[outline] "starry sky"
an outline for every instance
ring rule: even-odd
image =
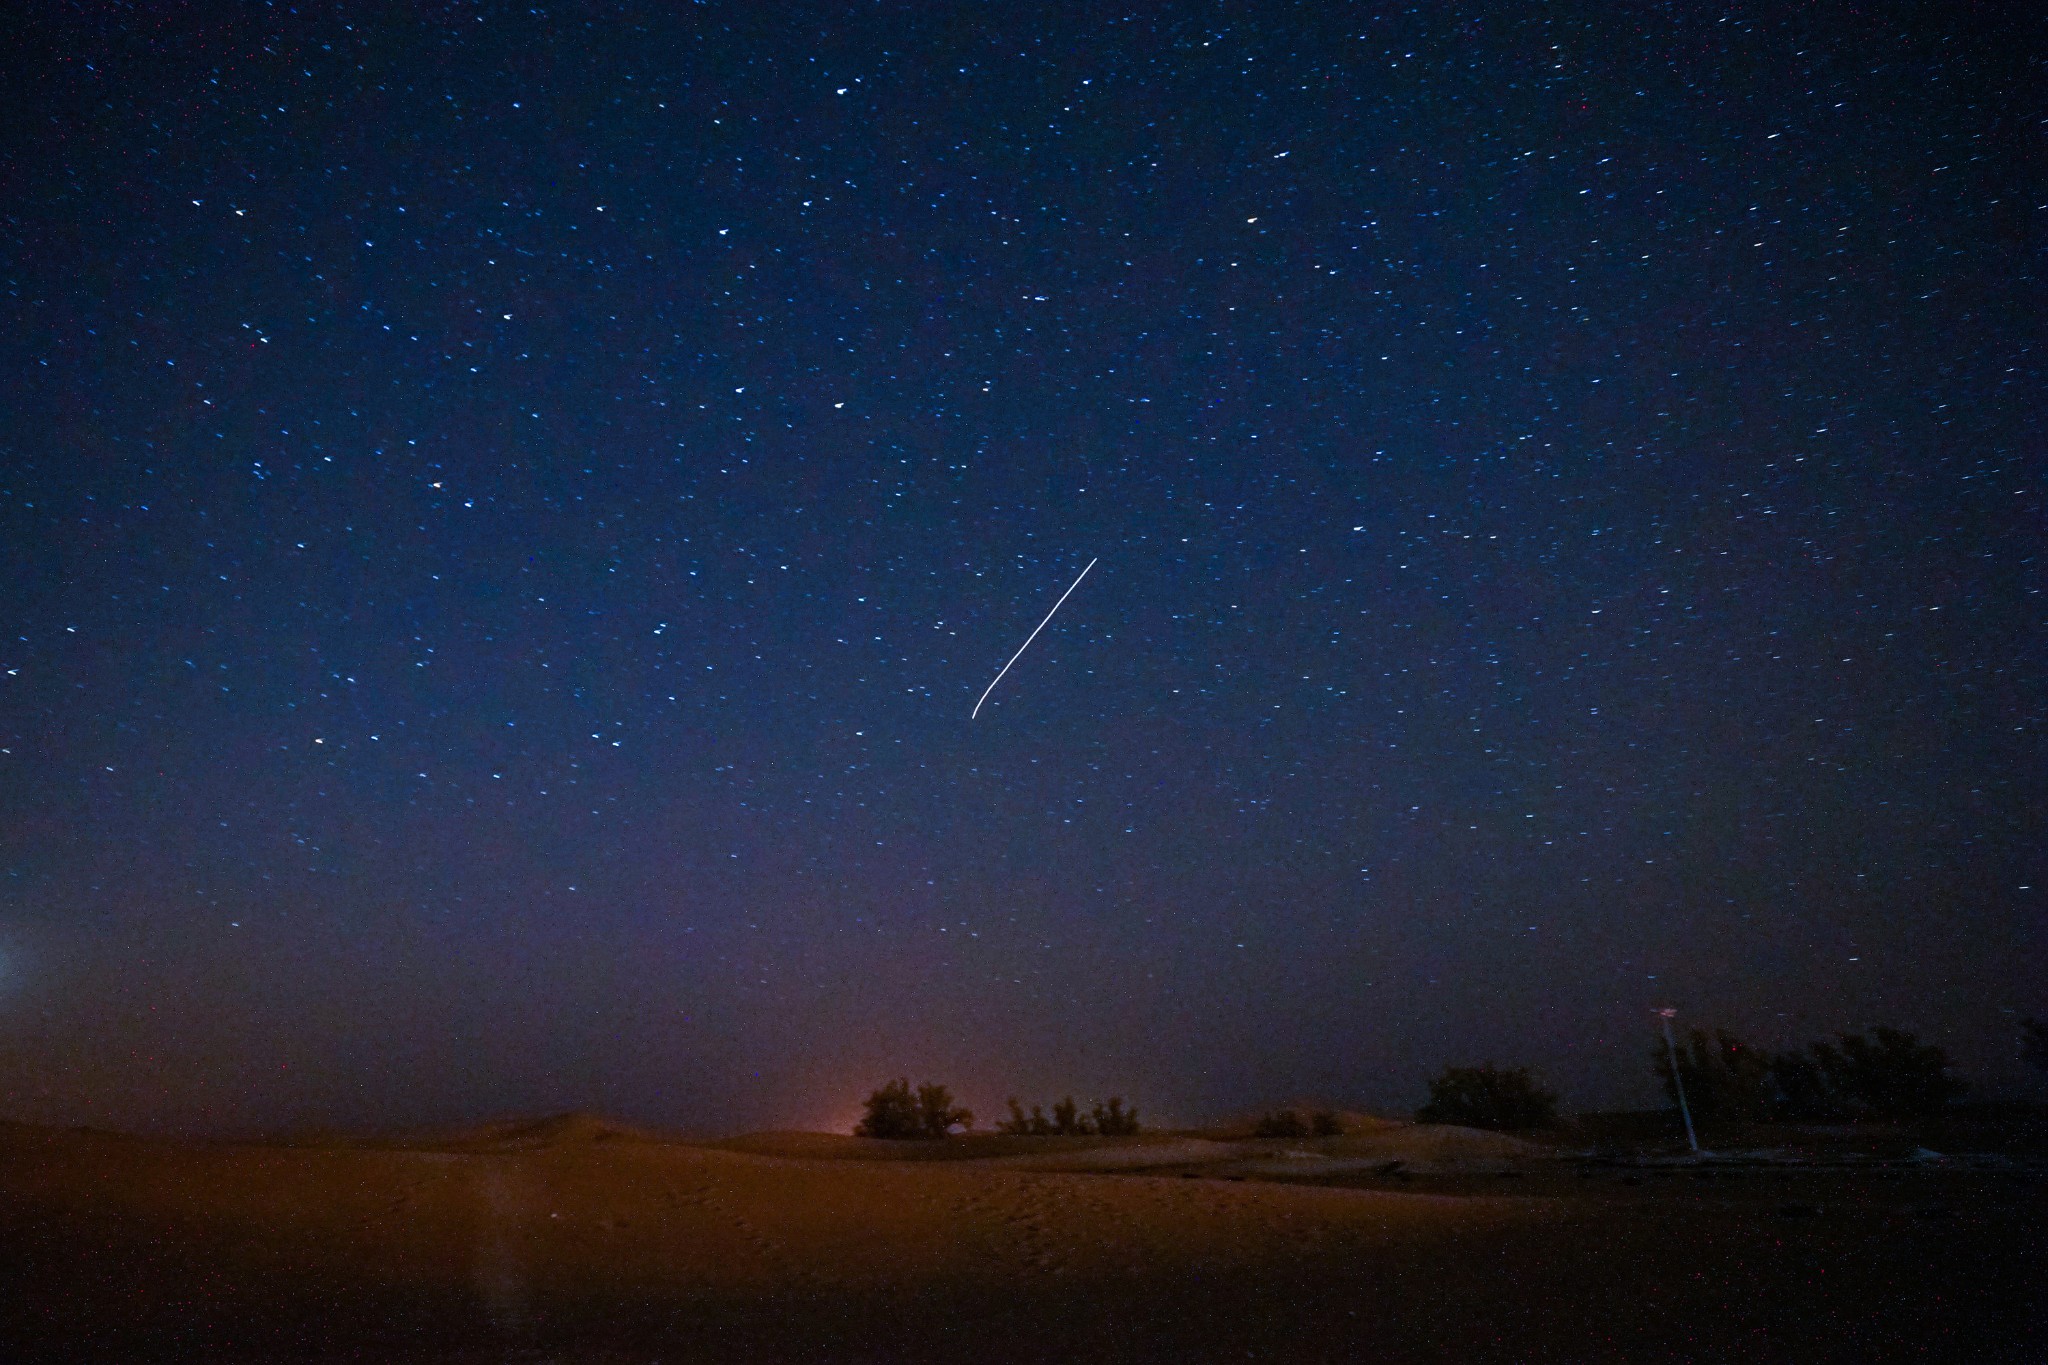
[[[1776,1045],[1886,1022],[1941,1042],[1984,1090],[2016,1077],[2014,1016],[2046,1012],[2043,562],[2043,21],[1938,5],[558,5],[54,5],[8,19],[0,235],[0,1116],[176,1129],[420,1122],[578,1106],[695,1129],[848,1124],[868,1088],[899,1073],[945,1080],[988,1120],[1005,1096],[1126,1095],[1150,1118],[1193,1118],[1303,1094],[1402,1111],[1446,1063],[1530,1063],[1575,1106],[1653,1104],[1654,1005]],[[970,721],[977,696],[1089,561],[1096,566]]]

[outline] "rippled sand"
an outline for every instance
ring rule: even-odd
[[[713,1360],[1138,1359],[1750,1360],[2023,1359],[2042,1346],[2040,1187],[2029,1180],[1927,1176],[1888,1185],[1875,1175],[1795,1188],[1762,1175],[1712,1183],[1575,1173],[1515,1140],[1425,1128],[1295,1147],[1173,1138],[1092,1143],[986,1139],[944,1150],[791,1133],[696,1146],[576,1117],[407,1144],[185,1145],[20,1127],[0,1131],[0,1266],[26,1308],[0,1338],[19,1359]],[[1396,1160],[1442,1177],[1401,1188],[1355,1188],[1337,1182]]]

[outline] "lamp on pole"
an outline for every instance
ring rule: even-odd
[[[1673,1081],[1690,1148],[1696,1156],[1701,1152],[1689,1110],[1670,1022],[1677,1012],[1675,1008],[1665,1007],[1657,1010],[1662,1026]]]

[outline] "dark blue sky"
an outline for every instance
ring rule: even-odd
[[[1305,1092],[1405,1109],[1446,1062],[1533,1063],[1576,1105],[1649,1103],[1653,1004],[1775,1044],[1880,1022],[1921,1029],[1988,1087],[2015,1075],[2014,1016],[2044,1011],[2043,245],[2044,24],[1935,7],[1467,6],[386,6],[56,6],[9,22],[0,193],[0,565],[0,1112],[23,1118],[197,1127],[386,1122],[577,1105],[696,1126],[839,1123],[888,1075],[947,1079],[986,1115],[1007,1094],[1127,1094],[1149,1115],[1186,1117]],[[974,699],[1086,563],[1098,565],[971,722]]]

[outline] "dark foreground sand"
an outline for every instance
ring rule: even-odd
[[[893,1160],[889,1145],[788,1135],[716,1145],[667,1143],[584,1119],[408,1144],[200,1145],[0,1125],[0,1360],[725,1361],[2028,1361],[2047,1360],[2041,1182],[2024,1172],[1915,1170],[1650,1174],[1543,1160],[1421,1163],[1424,1177],[1335,1168],[1282,1153],[1200,1142],[1096,1143],[1095,1171],[1070,1146],[995,1142],[954,1149],[971,1160]]]

